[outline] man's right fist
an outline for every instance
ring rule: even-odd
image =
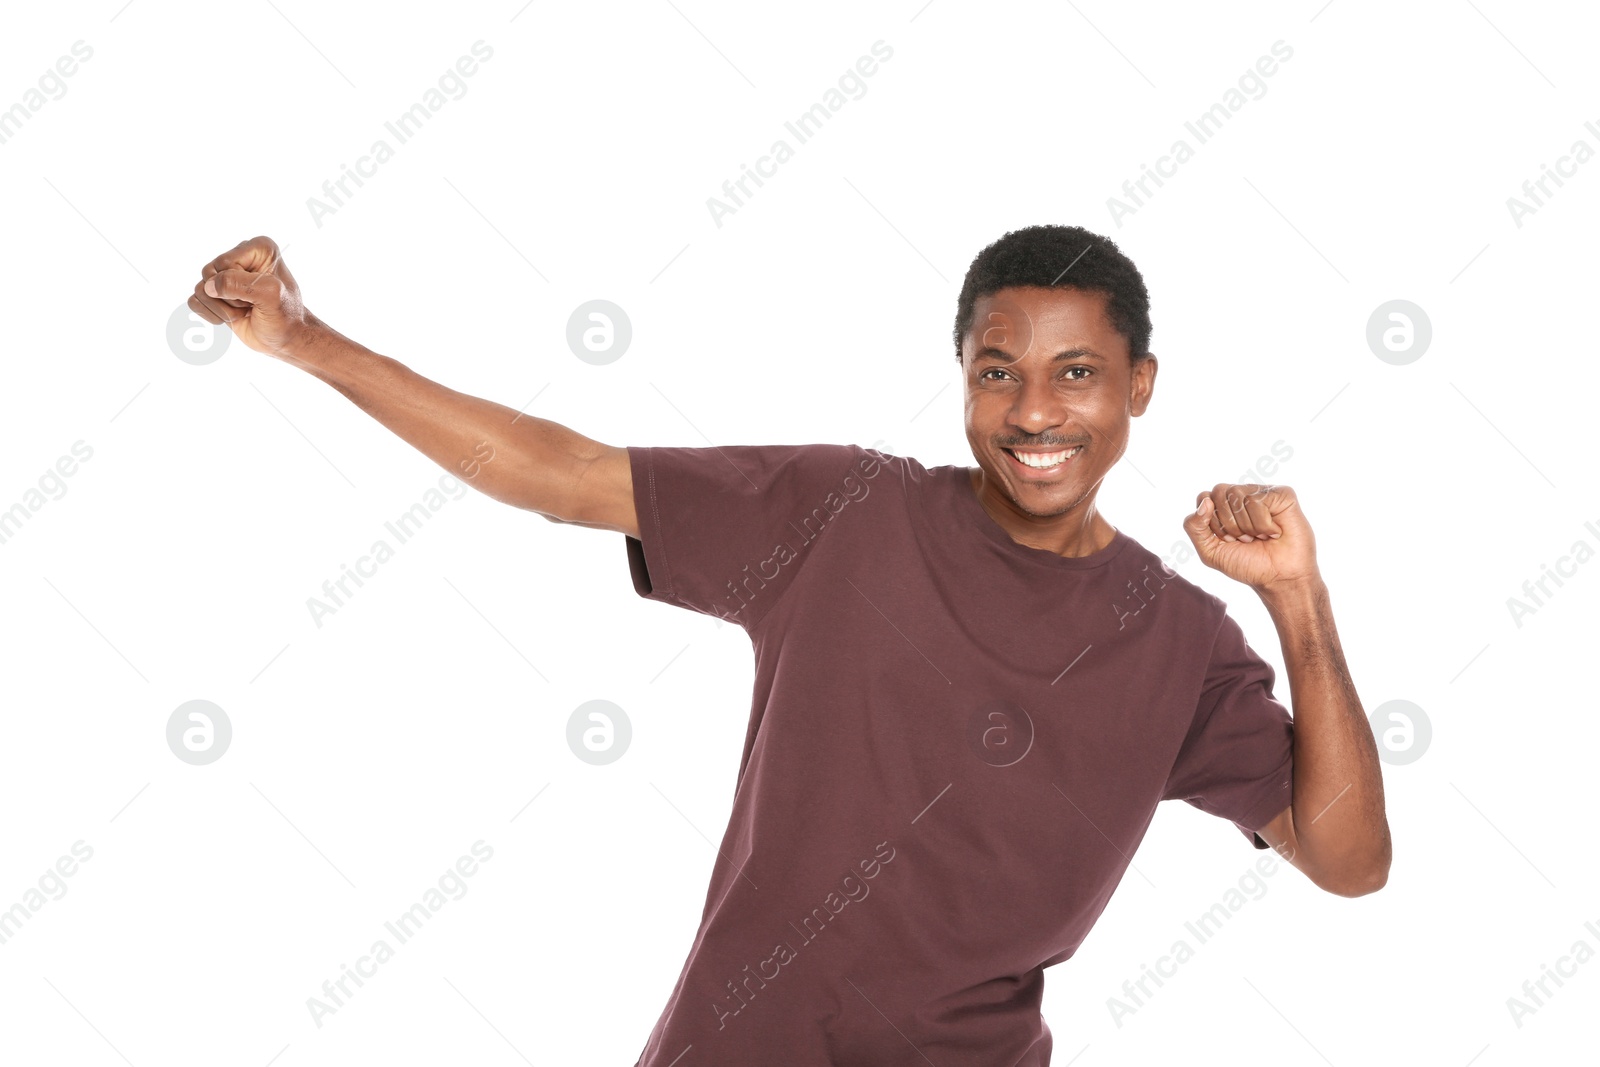
[[[304,362],[293,353],[324,325],[306,310],[296,282],[281,258],[279,248],[270,237],[260,236],[242,242],[204,266],[188,307],[212,324],[226,323],[236,336],[251,349],[297,364]]]

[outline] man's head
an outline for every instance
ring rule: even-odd
[[[1020,515],[1042,518],[1063,515],[1091,502],[1100,481],[1126,450],[1130,418],[1143,414],[1153,390],[1157,362],[1148,347],[1151,330],[1148,292],[1137,268],[1109,239],[1074,226],[1035,226],[1009,233],[979,253],[970,266],[959,300],[954,338],[964,380],[966,432],[994,504],[997,490]],[[1082,450],[1055,466],[1040,471],[1025,465],[1013,452],[1044,454],[1076,447]],[[1093,508],[1083,507],[1086,522]]]

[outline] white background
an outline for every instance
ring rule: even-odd
[[[1049,972],[1044,1008],[1063,1064],[1516,1064],[1591,1060],[1600,962],[1587,963],[1519,1027],[1506,1002],[1600,923],[1588,798],[1595,760],[1594,612],[1600,564],[1589,560],[1519,626],[1506,603],[1581,540],[1600,547],[1600,501],[1579,426],[1597,396],[1592,310],[1600,160],[1587,163],[1518,227],[1506,202],[1600,123],[1592,12],[1579,5],[1361,2],[1213,5],[668,3],[230,4],[111,2],[7,8],[0,40],[0,109],[17,104],[79,39],[94,54],[0,147],[5,345],[0,507],[30,511],[0,548],[6,690],[0,758],[0,909],[21,903],[78,840],[94,851],[0,948],[0,1060],[68,1064],[633,1063],[669,994],[694,933],[733,791],[753,672],[744,632],[635,596],[620,535],[555,525],[472,492],[448,504],[320,628],[305,603],[441,478],[439,469],[324,384],[237,344],[208,366],[176,359],[164,332],[207,260],[258,232],[281,243],[312,310],[341,331],[439,381],[623,445],[856,442],[938,463],[969,463],[950,331],[966,264],[1007,229],[1070,222],[1110,236],[1140,265],[1152,294],[1160,383],[1099,503],[1113,524],[1165,554],[1199,491],[1236,478],[1281,441],[1294,451],[1272,479],[1294,486],[1314,527],[1347,657],[1367,711],[1399,698],[1424,708],[1434,734],[1421,759],[1384,768],[1395,861],[1385,890],[1353,901],[1324,893],[1285,867],[1139,1011],[1116,1024],[1106,1003],[1263,857],[1228,823],[1166,803],[1105,915],[1075,958]],[[307,1003],[481,838],[494,857],[335,1014],[313,1023]],[[705,205],[881,39],[894,51],[853,99],[720,228]],[[306,204],[481,39],[494,55],[352,198],[318,225]],[[1293,57],[1136,213],[1114,222],[1106,204],[1281,39]],[[564,740],[570,712],[591,698],[616,701],[633,722],[632,748],[609,767],[580,763]],[[635,335],[623,359],[599,368],[574,358],[564,333],[574,307],[598,297],[625,308]],[[234,739],[217,763],[190,767],[167,749],[167,718],[191,698],[224,708]],[[1364,339],[1372,310],[1398,297],[1430,316],[1432,346],[1408,366],[1379,361]],[[1271,622],[1252,593],[1191,560],[1182,573],[1226,599],[1290,696]],[[78,440],[93,454],[34,511],[27,494]]]

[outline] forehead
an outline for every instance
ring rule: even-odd
[[[1011,287],[974,299],[972,322],[962,340],[961,358],[964,365],[970,365],[985,351],[999,358],[1022,359],[1041,354],[1047,360],[1057,353],[1076,348],[1088,348],[1118,365],[1131,359],[1127,339],[1112,325],[1106,310],[1110,297],[1102,291],[1035,287]]]
[[[1010,287],[974,300],[972,324],[964,341],[964,347],[983,347],[988,344],[1011,350],[1009,345],[996,342],[1001,337],[1017,340],[1035,338],[1053,344],[1073,340],[1113,347],[1118,343],[1125,347],[1126,343],[1112,326],[1106,311],[1109,296],[1103,292],[1066,288]]]

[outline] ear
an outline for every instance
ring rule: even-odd
[[[1154,384],[1158,368],[1158,362],[1153,352],[1144,359],[1136,362],[1133,367],[1130,388],[1129,410],[1131,415],[1135,417],[1140,416],[1144,413],[1153,395]]]

